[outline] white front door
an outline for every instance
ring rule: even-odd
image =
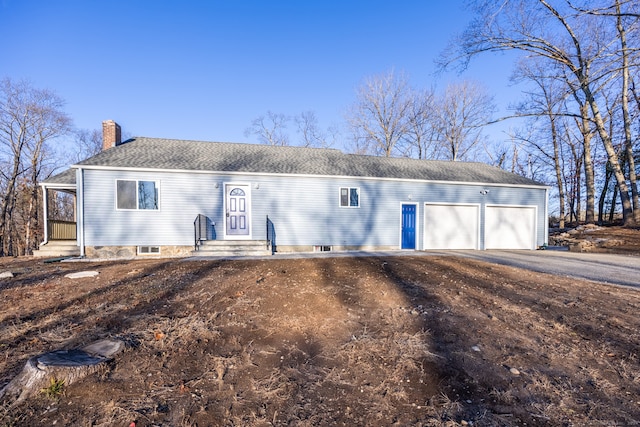
[[[225,184],[225,223],[226,221],[225,230],[227,236],[245,238],[250,237],[250,186],[247,184]]]

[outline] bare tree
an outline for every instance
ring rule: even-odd
[[[408,119],[406,137],[406,156],[421,159],[436,159],[441,156],[442,146],[439,142],[439,136],[432,120],[436,106],[435,105],[436,99],[434,91],[430,89],[427,90],[412,90],[410,93],[410,103],[408,113]]]
[[[612,62],[612,47],[619,36],[594,15],[572,9],[571,3],[549,0],[506,0],[498,3],[484,0],[474,2],[477,17],[457,41],[456,55],[445,55],[443,65],[462,59],[464,64],[474,56],[482,53],[512,50],[520,51],[534,59],[561,66],[573,78],[591,112],[591,119],[607,154],[608,160],[617,183],[622,204],[625,224],[630,225],[635,222],[627,182],[621,162],[605,123],[598,100],[599,90],[603,87],[602,82],[618,73],[619,63]]]
[[[437,101],[432,115],[433,125],[439,136],[446,159],[454,161],[466,158],[471,152],[483,139],[483,127],[491,121],[491,117],[495,110],[493,99],[483,87],[478,83],[466,80],[458,83],[454,83],[447,86],[441,98]]]
[[[576,81],[564,69],[562,73],[559,73],[558,78],[564,85],[566,92],[573,100],[574,108],[578,110],[575,114],[567,111],[566,114],[573,117],[575,128],[579,131],[580,137],[576,136],[568,130],[566,132],[570,139],[566,142],[571,147],[571,151],[574,155],[577,151],[582,152],[582,160],[575,159],[575,164],[579,164],[583,166],[584,172],[584,182],[586,199],[585,202],[585,213],[584,217],[586,223],[591,223],[595,222],[595,174],[594,163],[592,153],[593,149],[592,140],[596,135],[591,118],[591,111]],[[578,208],[576,215],[577,220],[581,220],[580,203],[579,199],[576,204]],[[582,148],[578,150],[574,146],[578,143],[573,140],[580,140],[582,144]],[[568,123],[564,122],[565,127],[571,127]],[[578,187],[576,193],[581,194]],[[577,175],[581,171],[575,171]],[[567,99],[566,105],[570,103]],[[579,180],[577,184],[582,184]],[[612,135],[611,130],[608,134]]]
[[[629,39],[635,39],[639,36],[640,6],[636,0],[606,0],[600,2],[588,1],[582,5],[572,2],[568,2],[574,10],[594,16],[604,17],[610,21],[615,20],[615,29],[619,46],[612,56],[616,57],[616,62],[610,72],[619,78],[620,113],[622,117],[622,124],[624,144],[624,150],[621,156],[622,162],[628,164],[628,175],[635,223],[640,224],[640,202],[638,191],[634,152],[634,140],[632,122],[629,101],[629,96],[632,91],[631,69],[637,70],[639,63],[638,59],[639,46],[629,44]],[[611,171],[607,170],[607,175]]]
[[[588,105],[584,101],[580,105],[580,120],[576,120],[576,124],[581,133],[583,149],[583,162],[585,177],[586,200],[585,213],[585,223],[595,223],[595,174],[592,155],[592,146],[591,142],[594,135],[591,123]]]
[[[52,148],[48,145],[70,130],[71,120],[62,110],[64,104],[63,100],[51,91],[33,88],[29,82],[14,82],[5,77],[0,83],[0,161],[3,165],[0,181],[1,196],[0,203],[0,255],[14,255],[23,254],[35,247],[41,231],[38,181],[43,177]]]
[[[526,99],[518,105],[518,113],[529,116],[526,134],[526,144],[530,147],[534,147],[543,159],[547,161],[552,167],[559,200],[559,227],[564,228],[566,212],[565,207],[565,188],[564,165],[561,156],[561,146],[562,142],[561,133],[563,114],[566,110],[566,86],[558,79],[542,64],[532,61],[520,61],[514,77],[518,80],[526,80],[533,83],[532,91],[525,93]],[[532,128],[538,132],[533,133]]]
[[[323,131],[319,126],[317,117],[315,111],[309,110],[292,117],[287,115],[268,111],[266,116],[261,116],[253,120],[251,126],[245,130],[245,136],[256,136],[259,142],[266,145],[283,146],[289,146],[291,139],[287,129],[289,122],[293,121],[296,127],[296,131],[300,137],[298,146],[307,147],[320,147],[325,148],[333,146],[338,139],[340,132],[337,127],[329,127]]]
[[[634,220],[636,224],[640,224],[640,201],[638,193],[637,181],[634,156],[632,132],[632,124],[629,110],[630,62],[630,48],[627,41],[627,27],[623,21],[623,19],[620,0],[615,0],[616,22],[616,27],[619,37],[620,42],[621,70],[622,77],[621,98],[621,104],[623,119],[626,161],[628,162],[629,177],[631,193],[634,210]],[[633,26],[637,26],[637,23],[640,16],[635,16]]]
[[[406,138],[408,130],[411,105],[410,90],[407,77],[402,73],[389,72],[367,78],[357,90],[356,101],[347,114],[347,121],[350,128],[356,152],[385,156],[390,157],[401,152],[399,145]]]
[[[297,127],[297,131],[301,138],[301,146],[306,147],[324,147],[322,148],[330,147],[335,142],[332,138],[335,136],[331,132],[327,133],[323,132],[319,127],[317,118],[314,111],[305,111],[294,117],[294,121]]]
[[[501,154],[496,165],[513,173],[535,180],[542,182],[547,182],[548,175],[544,168],[548,163],[541,155],[531,151],[524,143],[524,141],[530,141],[532,137],[516,137],[511,131],[509,144],[492,144],[492,146],[497,148]]]
[[[95,155],[102,151],[102,139],[103,137],[101,131],[96,129],[92,130],[80,129],[75,132],[74,151],[73,156],[74,162],[79,162]]]
[[[607,91],[602,93],[602,103],[605,108],[603,115],[606,122],[609,134],[618,136],[614,142],[614,147],[621,161],[621,166],[624,170],[625,164],[625,157],[624,142],[620,137],[621,120],[618,114],[619,110],[620,98],[618,93]],[[620,194],[618,186],[614,176],[614,171],[608,159],[609,158],[598,159],[598,163],[604,170],[604,183],[600,195],[599,206],[603,206],[609,203],[609,209],[608,222],[613,222],[618,199]],[[602,222],[601,217],[607,212],[604,212],[598,216],[600,222]]]
[[[259,142],[263,144],[277,146],[289,146],[289,137],[286,131],[287,125],[290,120],[289,116],[268,111],[266,116],[261,116],[253,120],[250,127],[245,130],[245,136],[248,137],[252,135],[256,136]]]

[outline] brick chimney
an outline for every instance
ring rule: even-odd
[[[103,136],[103,145],[102,147],[103,151],[121,144],[121,128],[115,121],[111,120],[106,120],[102,122]]]

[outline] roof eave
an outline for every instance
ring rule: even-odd
[[[215,175],[246,175],[276,177],[278,176],[287,177],[320,178],[353,179],[359,179],[385,181],[401,181],[461,185],[468,185],[480,187],[486,186],[501,187],[508,187],[546,189],[551,188],[547,185],[504,183],[479,182],[467,181],[457,181],[392,177],[380,177],[345,175],[329,175],[307,174],[285,173],[273,173],[250,171],[226,171],[204,170],[180,169],[145,168],[96,165],[76,165],[70,166],[73,168],[89,170],[108,170],[112,171],[121,170],[145,172],[176,173],[210,174]]]

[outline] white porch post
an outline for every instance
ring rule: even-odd
[[[44,220],[43,222],[44,238],[42,243],[40,244],[44,245],[48,243],[48,191],[46,185],[42,185],[43,193],[43,215]]]

